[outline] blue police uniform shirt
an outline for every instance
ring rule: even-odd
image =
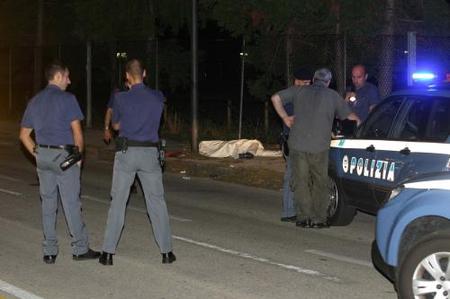
[[[73,133],[71,126],[71,122],[75,120],[83,120],[84,118],[76,98],[73,94],[62,90],[56,85],[49,84],[48,86],[33,97],[28,104],[21,122],[21,126],[25,128],[31,128],[35,131],[36,143],[48,145],[74,145]]]
[[[117,93],[114,98],[112,122],[113,124],[120,123],[119,137],[125,137],[130,140],[139,141],[159,142],[159,137],[158,133],[163,107],[163,96],[161,92],[146,87],[143,83],[139,83],[132,86],[129,91],[121,92]]]
[[[107,103],[107,108],[111,108],[112,109],[113,107],[115,95],[119,92],[120,92],[120,89],[117,88],[113,90]]]
[[[373,105],[377,105],[381,101],[378,90],[376,86],[369,82],[365,82],[365,84],[360,88],[356,90],[356,101],[350,104],[353,111],[363,122],[366,119],[369,113],[369,107]]]

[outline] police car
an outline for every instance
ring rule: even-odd
[[[376,240],[372,245],[372,260],[376,267],[394,283],[400,298],[450,298],[450,172],[446,171],[442,173],[422,175],[401,185],[393,191],[388,201],[378,212],[376,230]]]
[[[371,112],[369,116],[350,138],[339,138],[331,141],[329,161],[330,195],[329,215],[330,223],[334,225],[348,225],[352,220],[357,210],[363,211],[375,214],[382,205],[389,197],[393,188],[401,182],[421,174],[446,171],[450,171],[450,83],[443,83],[408,89],[396,92],[384,100]],[[427,80],[435,78],[433,74],[417,73],[414,78]]]

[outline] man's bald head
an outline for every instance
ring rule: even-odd
[[[358,64],[359,65],[355,65],[352,70],[352,81],[356,89],[363,87],[366,81],[368,76],[364,65]]]

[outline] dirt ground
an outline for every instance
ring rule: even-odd
[[[186,179],[190,179],[190,177],[207,177],[216,180],[276,190],[281,190],[285,163],[282,157],[255,157],[251,159],[215,158],[211,158],[181,150],[181,151],[172,152],[168,151],[166,160],[165,171],[172,173],[178,174]],[[114,151],[110,149],[100,149],[97,158],[113,162],[114,157]]]
[[[208,177],[217,180],[258,187],[279,190],[282,186],[284,167],[284,160],[281,158],[257,157],[243,160],[230,158],[209,158],[198,155],[187,155],[174,158],[167,158],[166,171],[180,174],[187,177],[191,176],[204,177]]]
[[[207,177],[216,180],[229,182],[251,186],[277,190],[281,190],[285,163],[283,157],[255,157],[251,159],[215,158],[211,158],[192,153],[188,144],[168,139],[167,144],[165,171],[178,174],[188,179],[191,177]],[[99,159],[113,162],[115,152],[114,151],[114,144],[106,145],[102,142],[103,132],[98,130],[85,130],[86,148],[86,155],[98,160]],[[278,150],[278,145],[263,145],[267,150]]]

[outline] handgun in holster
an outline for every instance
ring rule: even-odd
[[[158,158],[162,171],[164,171],[165,163],[165,157],[166,145],[166,141],[165,139],[161,139],[158,146]]]
[[[115,140],[115,148],[116,152],[122,151],[120,152],[125,153],[127,151],[128,147],[128,139],[125,137],[117,137]]]
[[[65,145],[65,150],[68,154],[68,155],[60,164],[60,168],[64,171],[66,170],[75,164],[82,159],[82,156],[79,150],[78,146],[69,145]]]

